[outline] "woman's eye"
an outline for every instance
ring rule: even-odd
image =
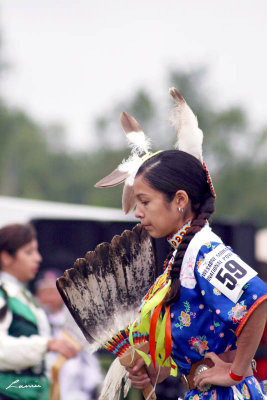
[[[29,255],[33,254],[33,250],[29,249],[30,250],[26,250],[25,252],[28,256]]]
[[[147,205],[148,203],[148,201],[143,201],[142,203],[143,205]]]

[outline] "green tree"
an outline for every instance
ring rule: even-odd
[[[125,136],[120,126],[119,117],[121,111],[127,111],[137,119],[145,132],[152,140],[153,150],[170,148],[176,139],[174,130],[167,123],[168,113],[172,106],[172,102],[166,91],[161,95],[147,88],[140,88],[108,109],[95,122],[95,135],[98,140],[97,149],[93,152],[88,150],[72,153],[67,149],[64,128],[59,124],[41,125],[23,111],[7,107],[4,100],[0,100],[0,194],[4,195],[55,201],[69,202],[114,207],[121,207],[121,197],[122,187],[103,189],[94,188],[95,183],[114,169],[129,153]],[[229,217],[255,221],[260,227],[267,224],[266,184],[264,185],[267,173],[266,149],[267,145],[267,128],[254,132],[251,127],[245,110],[238,106],[219,109],[213,96],[206,86],[207,72],[203,67],[189,72],[173,70],[169,72],[167,86],[177,86],[198,117],[199,124],[204,133],[204,157],[214,179],[217,196],[217,218]],[[0,73],[4,64],[0,57]]]

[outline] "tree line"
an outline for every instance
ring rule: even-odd
[[[93,150],[88,149],[72,152],[66,145],[62,128],[57,125],[44,125],[39,123],[23,110],[8,107],[4,99],[0,99],[0,195],[113,207],[121,207],[121,187],[98,189],[94,188],[94,183],[111,171],[129,152],[125,138],[119,123],[120,111],[127,111],[135,117],[154,144],[154,150],[170,148],[175,140],[175,131],[167,125],[167,116],[172,104],[167,93],[157,98],[157,94],[146,88],[141,88],[110,108],[107,108],[101,116],[96,116],[94,132],[87,132],[98,137],[98,146]],[[234,218],[244,221],[253,221],[258,227],[267,226],[267,187],[266,183],[267,169],[267,125],[256,131],[250,124],[247,112],[238,105],[220,109],[206,89],[208,74],[205,69],[200,68],[190,72],[178,70],[170,71],[165,87],[177,86],[198,117],[199,124],[204,133],[204,158],[212,175],[217,196],[217,205],[216,218]]]

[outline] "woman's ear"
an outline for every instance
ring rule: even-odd
[[[0,262],[1,270],[3,270],[7,267],[9,266],[12,261],[13,257],[7,252],[6,251],[2,251],[0,254]]]
[[[178,190],[175,195],[175,197],[174,199],[178,210],[184,210],[187,206],[189,202],[189,198],[187,194],[184,190]]]

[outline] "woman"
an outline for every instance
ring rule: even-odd
[[[111,186],[125,180],[122,174],[126,172],[126,182],[123,203],[126,211],[136,204],[135,214],[153,238],[168,237],[172,250],[165,264],[165,272],[157,280],[143,300],[140,321],[135,330],[149,333],[150,355],[152,362],[145,374],[140,371],[146,362],[141,358],[133,368],[128,368],[129,376],[135,388],[144,389],[150,382],[154,383],[162,380],[178,367],[187,391],[185,400],[212,399],[260,399],[264,398],[260,385],[253,376],[251,363],[264,329],[267,311],[266,303],[267,295],[266,285],[258,278],[256,273],[226,246],[222,243],[220,238],[211,231],[208,222],[215,209],[215,194],[209,174],[202,160],[201,133],[191,111],[180,94],[176,89],[172,89],[171,93],[177,105],[174,123],[178,129],[178,150],[162,151],[147,155],[135,163],[139,168],[127,169],[127,162],[119,166],[117,170],[101,181],[98,186]],[[137,122],[127,115],[127,124],[121,120],[126,134],[141,131]],[[135,154],[130,160],[137,159]]]
[[[6,226],[0,229],[0,359],[0,399],[20,399],[31,400],[40,399],[44,400],[49,398],[49,382],[45,374],[44,359],[47,351],[59,352],[68,358],[74,357],[77,352],[73,346],[63,339],[50,339],[49,334],[49,325],[45,313],[37,304],[31,294],[26,288],[27,283],[35,277],[42,259],[38,249],[38,244],[34,228],[29,224],[15,224]]]

